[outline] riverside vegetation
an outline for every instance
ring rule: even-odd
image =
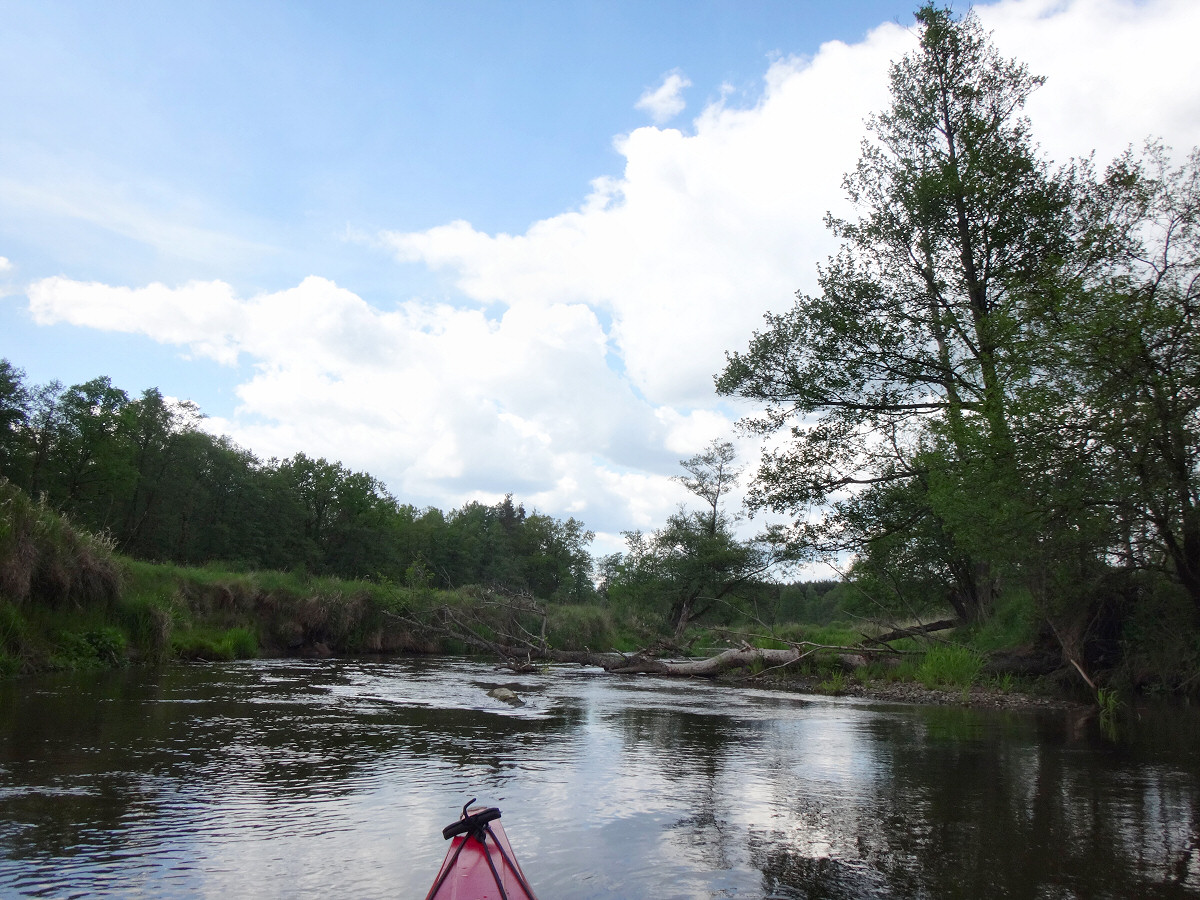
[[[200,429],[200,410],[150,389],[133,399],[104,376],[79,385],[27,385],[22,370],[0,359],[0,475],[5,478],[0,536],[0,664],[7,672],[118,662],[125,658],[224,658],[257,654],[479,649],[530,664],[572,652],[617,670],[653,670],[654,649],[672,656],[725,646],[728,666],[754,678],[797,672],[837,693],[866,678],[967,692],[983,682],[1003,693],[1035,676],[1080,689],[1111,712],[1134,690],[1194,695],[1200,679],[1200,151],[1179,162],[1153,140],[1098,171],[1089,158],[1053,168],[1039,153],[1021,109],[1042,80],[999,54],[974,17],[927,5],[916,13],[921,44],[891,69],[891,106],[870,121],[870,136],[845,185],[858,219],[828,219],[842,249],[819,271],[817,296],[800,295],[726,362],[716,389],[763,411],[740,426],[772,442],[750,485],[749,511],[771,510],[792,523],[741,538],[725,502],[739,475],[731,444],[719,440],[686,461],[679,480],[697,500],[651,533],[629,532],[625,552],[593,561],[584,523],[528,511],[511,497],[447,512],[400,503],[375,477],[309,456],[267,460]],[[783,584],[789,565],[812,559],[851,560],[837,583]]]
[[[344,579],[301,572],[234,571],[216,564],[194,567],[137,560],[114,553],[112,541],[76,528],[61,515],[7,481],[0,481],[0,676],[14,676],[42,671],[99,669],[182,660],[220,661],[262,656],[415,653],[483,653],[520,665],[512,648],[525,637],[525,649],[586,653],[588,647],[613,648],[630,660],[646,647],[704,656],[731,642],[759,647],[764,654],[787,647],[813,647],[796,664],[774,672],[752,657],[723,674],[758,681],[780,681],[834,694],[917,684],[977,699],[1009,695],[1019,686],[1041,692],[1047,687],[987,668],[983,647],[1024,641],[1034,633],[1026,627],[1000,635],[994,627],[958,634],[959,643],[939,642],[931,647],[911,637],[888,644],[899,653],[863,663],[844,663],[845,651],[864,642],[863,628],[778,621],[770,625],[744,607],[687,630],[685,646],[674,644],[664,608],[636,608],[600,593],[585,602],[539,602],[496,586],[449,589],[377,579]],[[803,585],[760,586],[758,613],[764,612],[773,595],[775,612],[814,607],[844,586]]]

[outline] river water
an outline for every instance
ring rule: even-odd
[[[1193,709],[1129,714],[1116,741],[1104,735],[1093,716],[1060,712],[1020,713],[886,704],[674,680],[614,677],[567,667],[519,677],[456,658],[396,660],[257,661],[22,680],[0,685],[0,896],[159,898],[423,898],[446,850],[440,831],[472,797],[499,808],[515,851],[541,900],[597,898],[1119,898],[1200,897],[1200,723]],[[516,691],[526,704],[516,708],[486,695],[502,684]]]

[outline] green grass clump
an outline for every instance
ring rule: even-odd
[[[819,689],[824,692],[834,696],[839,696],[845,691],[845,675],[842,669],[835,669],[830,671],[828,677],[820,682]]]
[[[244,627],[235,627],[223,630],[201,627],[186,630],[172,636],[171,647],[173,654],[183,659],[218,661],[252,658],[258,655],[258,641],[255,633]]]
[[[959,645],[939,645],[930,649],[919,665],[916,674],[917,678],[926,688],[943,687],[955,687],[966,690],[977,680],[982,669],[983,659],[977,652]]]

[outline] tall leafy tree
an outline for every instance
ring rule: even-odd
[[[795,540],[821,550],[866,552],[886,537],[893,549],[909,538],[936,548],[945,576],[946,597],[968,621],[988,614],[999,570],[1029,523],[1014,432],[1020,429],[1019,397],[1033,370],[1026,340],[1037,330],[1036,312],[1075,270],[1075,171],[1052,172],[1036,152],[1021,107],[1042,81],[1021,64],[1001,57],[971,12],[957,21],[947,9],[927,5],[916,13],[921,46],[890,69],[891,107],[868,122],[871,135],[845,185],[859,218],[827,220],[843,247],[819,272],[820,294],[800,296],[789,311],[770,316],[745,353],[731,353],[717,383],[719,392],[759,401],[766,411],[745,424],[765,435],[788,429],[789,442],[764,456],[751,502],[796,515]],[[817,523],[805,519],[814,507],[829,510]]]
[[[124,430],[136,475],[131,490],[124,498],[124,511],[117,536],[125,552],[154,555],[162,555],[152,551],[165,514],[164,499],[170,481],[179,476],[183,435],[194,433],[201,418],[198,408],[190,402],[174,403],[167,400],[156,387],[142,391],[140,398],[127,404],[124,410],[126,425]]]

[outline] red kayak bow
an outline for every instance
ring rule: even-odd
[[[443,838],[454,839],[426,900],[537,900],[516,860],[500,821],[501,811],[493,806],[468,809],[473,799],[464,806],[461,818],[443,830]]]

